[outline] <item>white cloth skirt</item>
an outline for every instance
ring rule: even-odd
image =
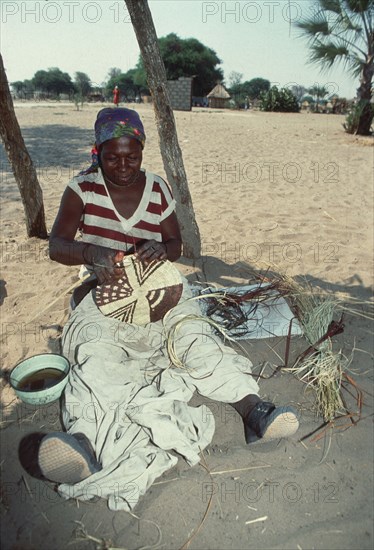
[[[223,344],[207,322],[193,319],[183,323],[175,336],[175,349],[178,357],[183,360],[184,368],[174,367],[170,361],[166,345],[167,335],[174,324],[188,315],[202,315],[198,303],[192,300],[188,284],[184,278],[184,292],[178,305],[161,321],[143,326],[126,324],[104,316],[96,306],[91,293],[87,295],[72,313],[63,333],[63,353],[69,360],[72,366],[65,392],[62,412],[64,425],[68,433],[83,433],[88,437],[103,469],[76,485],[60,484],[59,491],[63,497],[85,500],[95,498],[107,498],[110,510],[131,510],[157,477],[175,465],[181,454],[192,467],[200,461],[199,453],[211,442],[214,432],[214,418],[207,406],[192,407],[187,404],[195,392],[210,399],[226,403],[234,403],[249,394],[258,394],[258,386],[251,374],[251,361]]]

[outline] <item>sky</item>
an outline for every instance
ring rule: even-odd
[[[316,84],[326,86],[330,94],[335,93],[342,97],[354,98],[359,83],[342,69],[321,73],[318,66],[308,64],[309,51],[305,39],[300,39],[300,32],[295,26],[296,22],[313,13],[316,5],[315,0],[258,0],[254,1],[148,0],[158,37],[164,36],[172,32],[183,38],[194,37],[216,52],[222,63],[226,84],[231,72],[235,71],[243,74],[242,82],[257,77],[268,79],[272,84],[280,86],[302,85],[308,88]],[[139,55],[138,45],[124,0],[55,0],[2,0],[0,4],[1,14],[0,47],[9,82],[31,79],[36,71],[56,66],[73,78],[76,71],[86,72],[94,85],[101,85],[107,78],[109,68],[118,67],[124,72],[136,66]]]

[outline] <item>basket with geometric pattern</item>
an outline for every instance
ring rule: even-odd
[[[142,325],[162,319],[169,310],[178,304],[183,290],[181,275],[171,262],[167,260],[156,260],[147,264],[140,262],[133,254],[125,257],[121,264],[124,270],[123,276],[114,283],[99,285],[93,290],[95,302],[99,309],[104,315],[124,322]]]

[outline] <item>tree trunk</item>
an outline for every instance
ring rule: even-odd
[[[374,105],[371,104],[372,92],[373,64],[369,62],[363,66],[362,71],[361,70],[360,86],[357,91],[360,109],[360,113],[357,130],[356,130],[355,134],[362,135],[371,135],[371,126],[373,119],[374,109]]]
[[[199,230],[196,222],[191,198],[189,190],[181,152],[178,141],[173,113],[170,103],[167,87],[167,80],[165,68],[161,56],[157,36],[147,0],[125,0],[137,38],[147,76],[147,81],[153,100],[163,162],[167,178],[172,188],[177,203],[176,212],[181,230],[184,256],[191,258],[199,258],[201,253],[201,244]]]
[[[34,166],[26,148],[15,113],[1,54],[0,55],[0,134],[16,181],[19,188],[25,212],[27,235],[31,237],[47,238],[42,191],[39,184]]]

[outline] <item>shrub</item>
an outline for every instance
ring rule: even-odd
[[[261,100],[260,109],[264,111],[283,112],[299,112],[300,108],[297,99],[289,89],[285,88],[278,89],[277,86],[273,86],[269,91],[261,94],[260,99]]]
[[[374,104],[369,103],[366,101],[362,101],[354,105],[346,117],[345,122],[343,126],[346,132],[350,134],[356,134],[363,114],[364,109],[367,109],[368,111],[366,115],[369,121],[366,126],[370,127],[374,117]]]

